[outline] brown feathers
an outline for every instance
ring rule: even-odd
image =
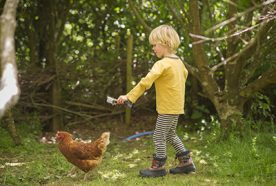
[[[82,171],[87,172],[94,168],[101,163],[104,153],[106,150],[107,146],[110,142],[109,140],[110,136],[110,132],[105,132],[96,140],[94,142],[88,143],[79,142],[74,140],[73,139],[71,134],[67,132],[62,131],[58,131],[56,135],[56,139],[58,143],[58,147],[60,151],[65,157],[68,161],[82,170]]]

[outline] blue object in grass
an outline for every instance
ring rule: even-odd
[[[132,139],[133,139],[146,135],[150,135],[154,133],[153,131],[146,131],[148,132],[144,132],[133,135],[126,138],[125,140],[128,141]]]

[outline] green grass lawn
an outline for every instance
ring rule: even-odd
[[[6,130],[0,127],[0,185],[8,186],[13,185],[27,186],[37,185],[60,186],[64,185],[68,186],[72,185],[119,186],[148,185],[159,186],[166,185],[170,186],[201,185],[239,185],[243,186],[262,185],[276,185],[276,143],[275,136],[269,132],[265,132],[251,135],[242,141],[232,138],[226,141],[222,142],[215,141],[214,133],[197,133],[187,134],[179,127],[178,134],[183,140],[186,147],[191,150],[197,169],[197,173],[186,175],[170,175],[160,178],[142,178],[138,176],[139,170],[150,166],[153,147],[151,136],[146,136],[136,141],[126,142],[119,138],[115,135],[111,136],[111,141],[102,163],[98,168],[90,172],[87,180],[83,180],[84,175],[81,171],[74,177],[67,176],[73,166],[67,162],[63,156],[58,151],[56,144],[44,144],[39,142],[39,135],[32,129],[22,125],[19,129],[23,142],[22,146],[14,146]],[[168,158],[166,166],[168,169],[176,165],[173,149],[168,146]],[[7,163],[23,163],[12,165]]]

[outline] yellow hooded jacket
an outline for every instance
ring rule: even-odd
[[[165,57],[155,63],[149,73],[145,77],[141,79],[139,83],[127,94],[127,98],[134,104],[140,96],[155,83],[156,95],[156,109],[159,114],[184,114],[185,90],[185,85],[188,74],[188,72],[183,63],[180,59],[175,58],[171,58]]]

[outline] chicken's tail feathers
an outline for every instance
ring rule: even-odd
[[[101,138],[105,140],[106,141],[105,145],[106,143],[106,147],[110,142],[110,132],[104,132],[103,134],[102,132]]]

